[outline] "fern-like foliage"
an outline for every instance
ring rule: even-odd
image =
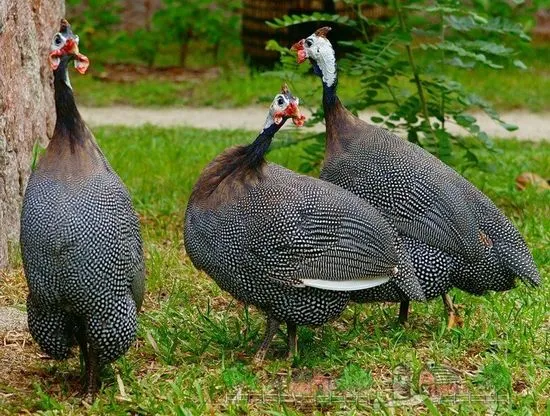
[[[282,18],[275,18],[273,22],[267,21],[266,24],[271,27],[276,28],[282,28],[304,23],[317,22],[322,21],[343,24],[352,27],[356,26],[356,22],[348,17],[343,15],[315,12],[311,14],[307,14],[286,16]]]
[[[406,132],[407,139],[422,146],[446,162],[454,156],[454,150],[460,149],[470,163],[480,164],[475,155],[475,146],[492,147],[492,142],[486,133],[481,130],[472,110],[483,111],[505,129],[511,131],[517,127],[504,122],[490,104],[468,91],[458,82],[450,78],[448,68],[452,66],[468,70],[477,66],[500,70],[510,65],[525,69],[525,64],[517,58],[516,47],[522,42],[529,40],[521,25],[511,20],[489,13],[476,2],[464,2],[453,0],[412,0],[405,3],[400,0],[344,0],[349,9],[349,17],[317,13],[312,15],[286,16],[268,23],[271,27],[282,28],[306,22],[334,22],[351,28],[358,37],[338,44],[352,50],[339,64],[339,72],[359,77],[361,81],[361,90],[354,101],[345,104],[354,112],[367,108],[375,109],[379,113],[370,120],[391,130]],[[294,57],[287,49],[272,43],[268,46],[281,51],[281,70],[274,72],[293,81],[298,75]],[[308,158],[303,169],[316,169],[322,157],[322,137],[312,137],[317,144],[308,149]],[[389,18],[383,21],[367,19],[363,12],[375,4],[387,8]],[[476,143],[451,133],[448,128],[449,124],[456,124],[478,139]],[[322,108],[314,111],[313,122],[323,121]],[[311,92],[320,97],[320,91]]]

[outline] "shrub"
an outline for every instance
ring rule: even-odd
[[[448,68],[452,66],[467,70],[480,66],[500,70],[511,64],[523,69],[525,65],[517,57],[516,47],[529,39],[519,24],[509,19],[489,13],[480,6],[483,2],[466,3],[453,0],[414,0],[406,3],[399,0],[386,1],[376,0],[344,0],[350,11],[351,18],[334,15],[302,16],[287,16],[267,23],[274,27],[280,28],[315,20],[324,23],[333,21],[354,30],[356,37],[339,45],[353,49],[347,58],[339,61],[340,71],[360,77],[362,89],[356,100],[348,105],[354,112],[371,106],[379,113],[371,120],[391,130],[405,130],[409,140],[422,146],[446,162],[450,159],[454,148],[463,148],[465,157],[473,164],[478,164],[474,148],[480,144],[489,148],[493,145],[486,133],[481,130],[470,110],[480,109],[506,130],[514,131],[517,127],[504,122],[496,111],[482,98],[469,92],[448,74]],[[374,4],[389,8],[389,18],[384,21],[365,18],[361,10]],[[283,52],[281,77],[287,77],[295,68],[295,64],[289,62],[290,52],[272,42],[270,46]],[[455,123],[477,138],[477,143],[452,134],[448,130],[448,123]],[[322,146],[318,145],[316,153],[304,168],[315,167],[314,159],[322,159]],[[322,120],[322,109],[315,111],[315,121]]]
[[[216,58],[223,38],[231,40],[238,31],[239,18],[237,13],[241,6],[241,0],[218,1],[208,0],[164,0],[164,7],[154,15],[154,24],[160,32],[170,40],[178,43],[180,51],[180,65],[184,67],[188,53],[190,41],[199,38],[211,46]]]

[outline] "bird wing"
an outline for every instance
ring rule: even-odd
[[[350,193],[340,188],[322,181],[295,175],[292,185],[281,191],[280,181],[276,187],[265,186],[254,193],[254,203],[263,208],[248,216],[246,247],[255,257],[255,265],[271,278],[280,282],[297,286],[308,286],[341,291],[358,290],[383,284],[395,274],[398,262],[394,231],[378,212]]]
[[[479,259],[483,254],[483,248],[479,239],[479,226],[475,216],[455,185],[449,182],[441,181],[439,176],[433,177],[416,175],[411,180],[408,186],[403,187],[403,199],[389,215],[391,221],[398,230],[408,236],[419,240],[453,254],[458,254],[472,260]],[[405,205],[408,209],[402,209]]]
[[[119,203],[118,207],[119,213],[121,232],[122,237],[120,241],[123,251],[121,255],[124,259],[127,265],[126,275],[129,283],[133,299],[136,304],[137,310],[139,311],[144,298],[145,286],[145,268],[143,254],[143,246],[141,237],[139,220],[132,204],[130,196],[124,184],[120,181],[116,191]]]
[[[479,240],[479,227],[476,218],[463,194],[452,180],[457,174],[437,159],[425,151],[384,130],[369,126],[368,131],[361,133],[368,136],[361,140],[354,140],[345,151],[330,158],[325,163],[321,178],[344,187],[366,200],[380,210],[396,228],[398,232],[453,254],[458,254],[472,260],[480,259],[483,254],[483,247]]]

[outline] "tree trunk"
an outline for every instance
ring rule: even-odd
[[[0,197],[0,268],[6,267],[8,262],[8,243],[17,241],[19,234],[19,224],[21,203],[30,170],[33,144],[38,143],[45,145],[53,132],[55,117],[52,83],[52,72],[47,63],[47,55],[52,38],[57,29],[64,10],[64,0],[0,0]]]
[[[189,47],[189,43],[193,36],[193,32],[191,29],[187,29],[180,37],[180,50],[179,59],[180,67],[185,68],[185,63],[188,55]]]
[[[131,31],[142,28],[150,29],[152,18],[156,11],[161,8],[162,4],[161,0],[125,0],[122,2],[123,6],[121,16],[121,25],[124,30]]]

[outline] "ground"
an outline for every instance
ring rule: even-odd
[[[129,188],[141,221],[146,254],[147,290],[138,338],[127,354],[112,366],[98,399],[92,404],[83,403],[79,395],[78,356],[59,364],[41,353],[26,331],[12,331],[1,333],[0,362],[0,414],[28,413],[57,414],[220,414],[309,414],[349,412],[476,414],[498,411],[515,415],[528,408],[534,414],[544,414],[550,396],[548,346],[550,291],[522,286],[508,292],[475,297],[453,289],[451,293],[465,320],[464,327],[447,330],[441,301],[413,303],[409,322],[404,328],[396,323],[397,307],[391,304],[352,305],[336,320],[320,328],[299,328],[299,356],[288,362],[283,336],[277,336],[263,366],[257,366],[251,361],[263,334],[264,318],[258,310],[245,307],[220,290],[209,277],[193,268],[180,241],[183,214],[189,192],[204,165],[221,150],[233,144],[250,142],[257,133],[239,130],[205,130],[182,127],[162,128],[149,125],[138,128],[108,126],[93,128],[96,136],[109,161]],[[485,192],[515,223],[527,240],[547,286],[550,263],[549,243],[550,209],[547,192],[529,186],[523,192],[516,189],[515,178],[526,170],[550,178],[549,142],[521,142],[514,140],[497,140],[493,151],[478,149],[486,169],[467,167],[459,163],[454,166]],[[278,135],[268,159],[298,171],[312,143],[304,138],[295,145],[287,145],[301,135],[288,129]],[[19,255],[14,249],[12,267],[1,275],[0,305],[24,310],[26,291]]]
[[[254,131],[259,129],[263,124],[266,114],[265,107],[253,106],[231,109],[219,109],[208,107],[192,107],[140,108],[125,106],[99,107],[89,107],[83,106],[80,110],[84,118],[90,126],[114,125],[137,126],[149,124],[165,127],[184,126],[208,129],[245,129]],[[519,126],[518,131],[508,132],[498,125],[487,116],[482,114],[475,114],[481,129],[491,137],[505,137],[532,140],[550,140],[550,113],[534,113],[522,110],[506,111],[501,114],[502,119],[509,123]],[[455,125],[450,125],[449,131],[460,134],[464,134],[464,130]],[[365,120],[369,120],[375,114],[371,112],[361,112],[360,117]],[[324,125],[318,124],[312,129],[316,131],[324,131]],[[303,112],[308,118],[312,112],[307,107]],[[286,128],[292,127],[289,122]]]

